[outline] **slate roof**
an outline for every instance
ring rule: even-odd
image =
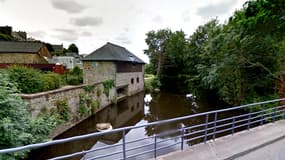
[[[9,41],[0,41],[0,53],[38,53],[43,45],[44,44],[42,44],[38,42],[27,42]]]
[[[108,42],[108,43],[93,52],[82,59],[84,61],[116,61],[129,62],[133,62],[138,63],[145,64],[145,62],[123,47]]]
[[[64,49],[62,44],[60,45],[55,45],[53,44],[51,45],[54,50],[54,52],[63,52]]]

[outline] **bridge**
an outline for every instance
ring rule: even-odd
[[[121,139],[119,143],[97,147],[82,151],[77,151],[49,158],[53,160],[66,159],[71,159],[71,158],[88,160],[107,159],[117,160],[136,159],[153,159],[166,160],[175,159],[179,160],[204,159],[253,159],[261,155],[268,154],[264,156],[277,156],[281,159],[285,157],[282,153],[273,153],[279,151],[285,136],[285,113],[284,98],[255,103],[212,111],[170,119],[121,128],[114,129],[106,132],[99,132],[56,140],[48,142],[36,144],[32,144],[15,148],[6,149],[0,150],[0,155],[9,153],[20,152],[26,150],[32,150],[44,147],[67,143],[89,138],[102,137],[106,137],[114,135],[121,135]],[[154,134],[141,138],[134,138],[131,136],[125,136],[133,130],[142,128],[151,130]],[[203,121],[196,121],[197,117],[205,119]],[[275,158],[266,158],[270,160]],[[164,128],[172,128],[167,130]]]

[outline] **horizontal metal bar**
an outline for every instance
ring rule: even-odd
[[[190,138],[192,139],[183,140],[186,142],[192,141],[198,139],[206,137],[204,136],[206,135],[201,135],[201,136]]]
[[[156,136],[159,137],[165,136],[171,134],[177,133],[181,132],[182,128],[178,128],[180,129],[177,129],[165,132],[157,134]]]
[[[179,136],[173,136],[175,137],[168,138],[161,140],[157,141],[157,144],[165,142],[176,139],[181,138],[181,135],[177,135]]]
[[[150,150],[148,150],[143,152],[131,155],[126,157],[126,159],[133,157],[139,156],[147,153],[154,152],[154,149]]]
[[[186,131],[190,129],[192,129],[205,126],[207,124],[205,123],[196,125],[192,126],[183,128],[186,130],[184,131]]]
[[[151,139],[155,137],[154,135],[147,137],[133,140],[131,141],[127,141],[126,144],[129,144],[134,143],[140,141],[146,140],[147,139]]]
[[[118,154],[122,153],[122,151],[117,151],[119,152],[113,152],[99,156],[95,157],[92,157],[86,160],[91,160],[103,158],[112,156]]]
[[[216,135],[218,133],[222,133],[227,131],[232,130],[232,128],[229,128],[225,129],[216,131]]]
[[[77,156],[85,154],[85,151],[80,151],[82,152],[78,152],[66,155],[61,156],[48,159],[49,160],[58,160],[65,159]]]
[[[123,144],[121,143],[117,143],[119,144],[115,144],[102,147],[90,150],[87,151],[87,154],[89,151],[92,152],[101,150],[115,147],[120,146]]]
[[[110,134],[123,131],[125,130],[129,130],[143,127],[157,125],[174,122],[183,120],[196,117],[203,116],[209,114],[231,111],[248,107],[265,104],[277,102],[285,100],[285,98],[281,98],[283,99],[268,100],[268,101],[253,103],[245,105],[238,106],[230,108],[223,109],[212,111],[201,113],[196,114],[187,116],[170,119],[153,122],[140,125],[136,126],[131,126],[110,130],[112,131],[101,132],[97,132],[78,136],[66,138],[64,139],[55,140],[48,142],[40,143],[36,144],[32,144],[24,146],[14,148],[4,149],[0,150],[0,153],[7,153],[19,151],[29,149],[33,149],[52,145],[64,143],[93,137],[103,135]]]
[[[157,150],[160,150],[171,147],[172,146],[174,146],[181,143],[182,142],[176,142],[176,143],[165,146],[159,147],[158,146]]]
[[[126,152],[134,150],[141,148],[145,148],[143,147],[154,145],[156,143],[148,143],[148,144],[137,146],[126,150]]]

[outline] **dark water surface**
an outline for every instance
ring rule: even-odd
[[[192,102],[186,99],[184,94],[182,95],[162,92],[157,94],[152,94],[152,101],[148,106],[144,102],[145,93],[141,93],[128,98],[120,102],[115,106],[113,105],[109,106],[72,128],[55,138],[56,139],[60,139],[75,136],[96,132],[96,123],[108,122],[112,124],[113,128],[118,128],[128,126],[133,126],[147,123],[172,118],[204,112],[206,111],[219,109],[226,106],[215,99],[205,98],[197,101],[198,107],[192,106]],[[33,151],[30,155],[29,159],[36,159],[34,160],[46,159],[65,154],[77,152],[93,148],[97,148],[113,144],[121,143],[122,139],[122,133],[117,133],[101,137],[90,138],[43,148]],[[130,130],[126,133],[126,138],[128,141],[149,136],[160,133],[166,130],[177,129],[181,122],[177,122],[158,127],[149,127]],[[189,121],[182,122],[187,126],[205,122],[205,117],[197,117],[197,119],[193,119]],[[111,150],[106,150],[98,151],[102,154],[109,154],[121,150],[121,146],[116,147]],[[143,142],[140,142],[127,145],[130,148],[153,142],[149,139]],[[163,154],[177,149],[177,147],[173,147],[161,151],[157,154]],[[132,159],[144,159],[151,158],[152,155],[145,155],[141,157],[136,157]],[[86,154],[84,158],[96,156],[99,152]],[[146,150],[146,148],[140,150],[136,150],[127,154],[130,155]],[[121,158],[121,154],[110,158],[109,159]],[[230,113],[225,115],[220,115],[226,117],[236,113]],[[171,141],[163,143],[163,145],[171,144]],[[179,140],[173,138],[172,143]],[[83,156],[72,158],[75,159],[79,159]],[[169,137],[160,137],[161,140]],[[149,149],[154,148],[151,145]]]

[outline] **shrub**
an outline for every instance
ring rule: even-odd
[[[62,82],[61,76],[59,74],[53,73],[49,72],[51,73],[42,74],[43,90],[44,91],[56,89],[61,87],[62,83],[61,80]]]
[[[0,149],[16,147],[26,145],[28,144],[41,142],[47,140],[49,134],[56,124],[54,120],[51,116],[39,117],[35,119],[31,117],[27,110],[27,105],[20,97],[14,94],[18,92],[16,86],[9,78],[8,74],[0,72],[0,107]],[[0,154],[0,159],[20,159],[25,157],[26,150],[25,152],[18,152],[7,154]]]
[[[152,88],[156,89],[154,88],[160,88],[161,87],[161,83],[159,77],[157,76],[155,76],[152,81],[151,84]]]
[[[8,68],[8,72],[10,80],[15,83],[17,84],[17,88],[19,89],[21,93],[34,93],[42,91],[43,87],[42,82],[43,82],[41,78],[41,72],[35,69],[30,68],[23,66],[12,66]]]
[[[57,101],[57,105],[56,103],[58,113],[59,115],[59,119],[61,120],[68,121],[70,117],[69,113],[71,112],[69,107],[68,104],[67,99],[63,99],[65,100],[61,100]]]
[[[104,91],[103,91],[106,96],[109,97],[109,93],[110,89],[114,86],[114,80],[105,80],[104,82],[103,80]]]

